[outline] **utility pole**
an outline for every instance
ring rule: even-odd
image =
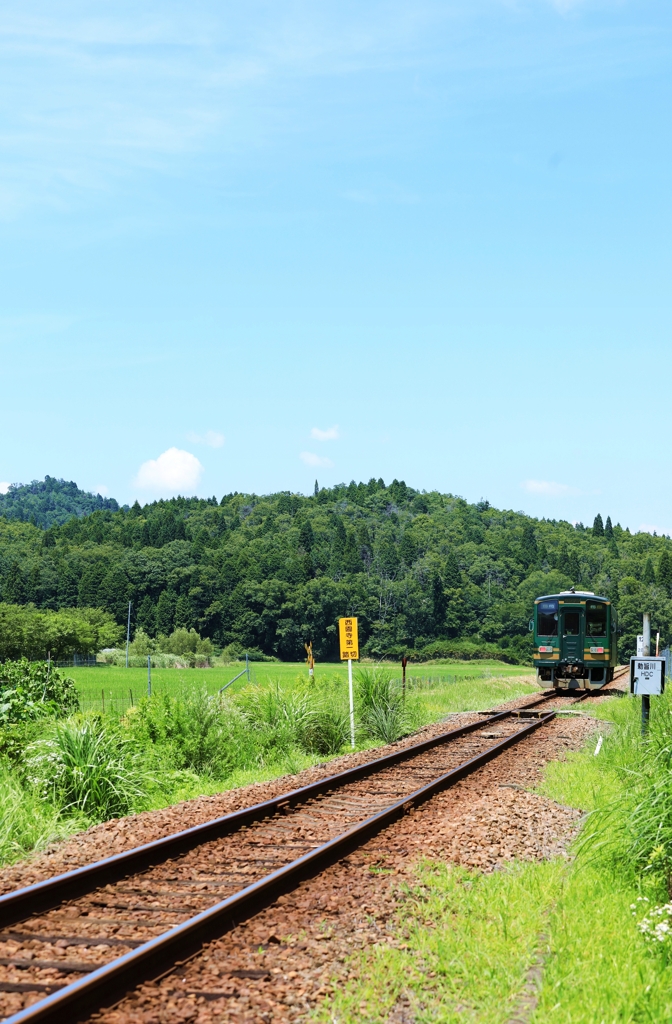
[[[129,666],[129,654],[130,632],[131,610],[131,605],[132,603],[129,599],[128,608],[127,630],[126,647],[126,668],[130,667]]]

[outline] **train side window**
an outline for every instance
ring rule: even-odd
[[[586,635],[590,637],[602,637],[606,636],[607,630],[607,606],[596,602],[587,602],[586,611]]]
[[[566,611],[564,614],[564,636],[578,636],[580,631],[580,615],[578,611]]]
[[[547,601],[545,602],[540,602],[537,608],[537,634],[545,637],[558,635],[558,601]]]

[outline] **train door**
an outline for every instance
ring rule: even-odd
[[[561,629],[560,660],[564,662],[577,662],[582,661],[583,657],[582,617],[580,608],[565,607],[561,611]]]

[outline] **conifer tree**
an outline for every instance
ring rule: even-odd
[[[664,548],[660,557],[658,566],[657,581],[661,587],[663,587],[668,597],[672,594],[672,556],[667,548]]]
[[[650,584],[655,582],[655,574],[652,560],[650,556],[647,558],[642,578],[643,584]]]
[[[610,516],[607,517],[604,529],[604,533],[605,537],[609,540],[613,540],[614,538],[612,523]]]
[[[164,590],[160,595],[157,608],[157,628],[158,632],[167,636],[173,632],[175,608],[177,599],[175,592],[168,590]]]
[[[593,537],[603,537],[605,532],[602,518],[599,512],[594,519],[593,528]]]

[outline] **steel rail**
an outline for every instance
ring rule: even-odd
[[[333,839],[139,947],[6,1019],[4,1024],[59,1024],[80,1021],[91,1013],[115,1004],[136,985],[159,977],[179,962],[191,957],[208,941],[221,935],[256,913],[278,897],[345,856],[418,805],[464,778],[537,729],[554,719],[556,712],[549,712],[479,754],[352,827]]]
[[[221,838],[276,813],[286,807],[294,807],[326,792],[367,777],[419,754],[510,716],[515,709],[500,712],[376,759],[332,775],[265,801],[156,840],[0,896],[0,928],[6,928],[36,914],[43,913],[66,901],[80,897],[98,888],[144,870],[212,840]]]

